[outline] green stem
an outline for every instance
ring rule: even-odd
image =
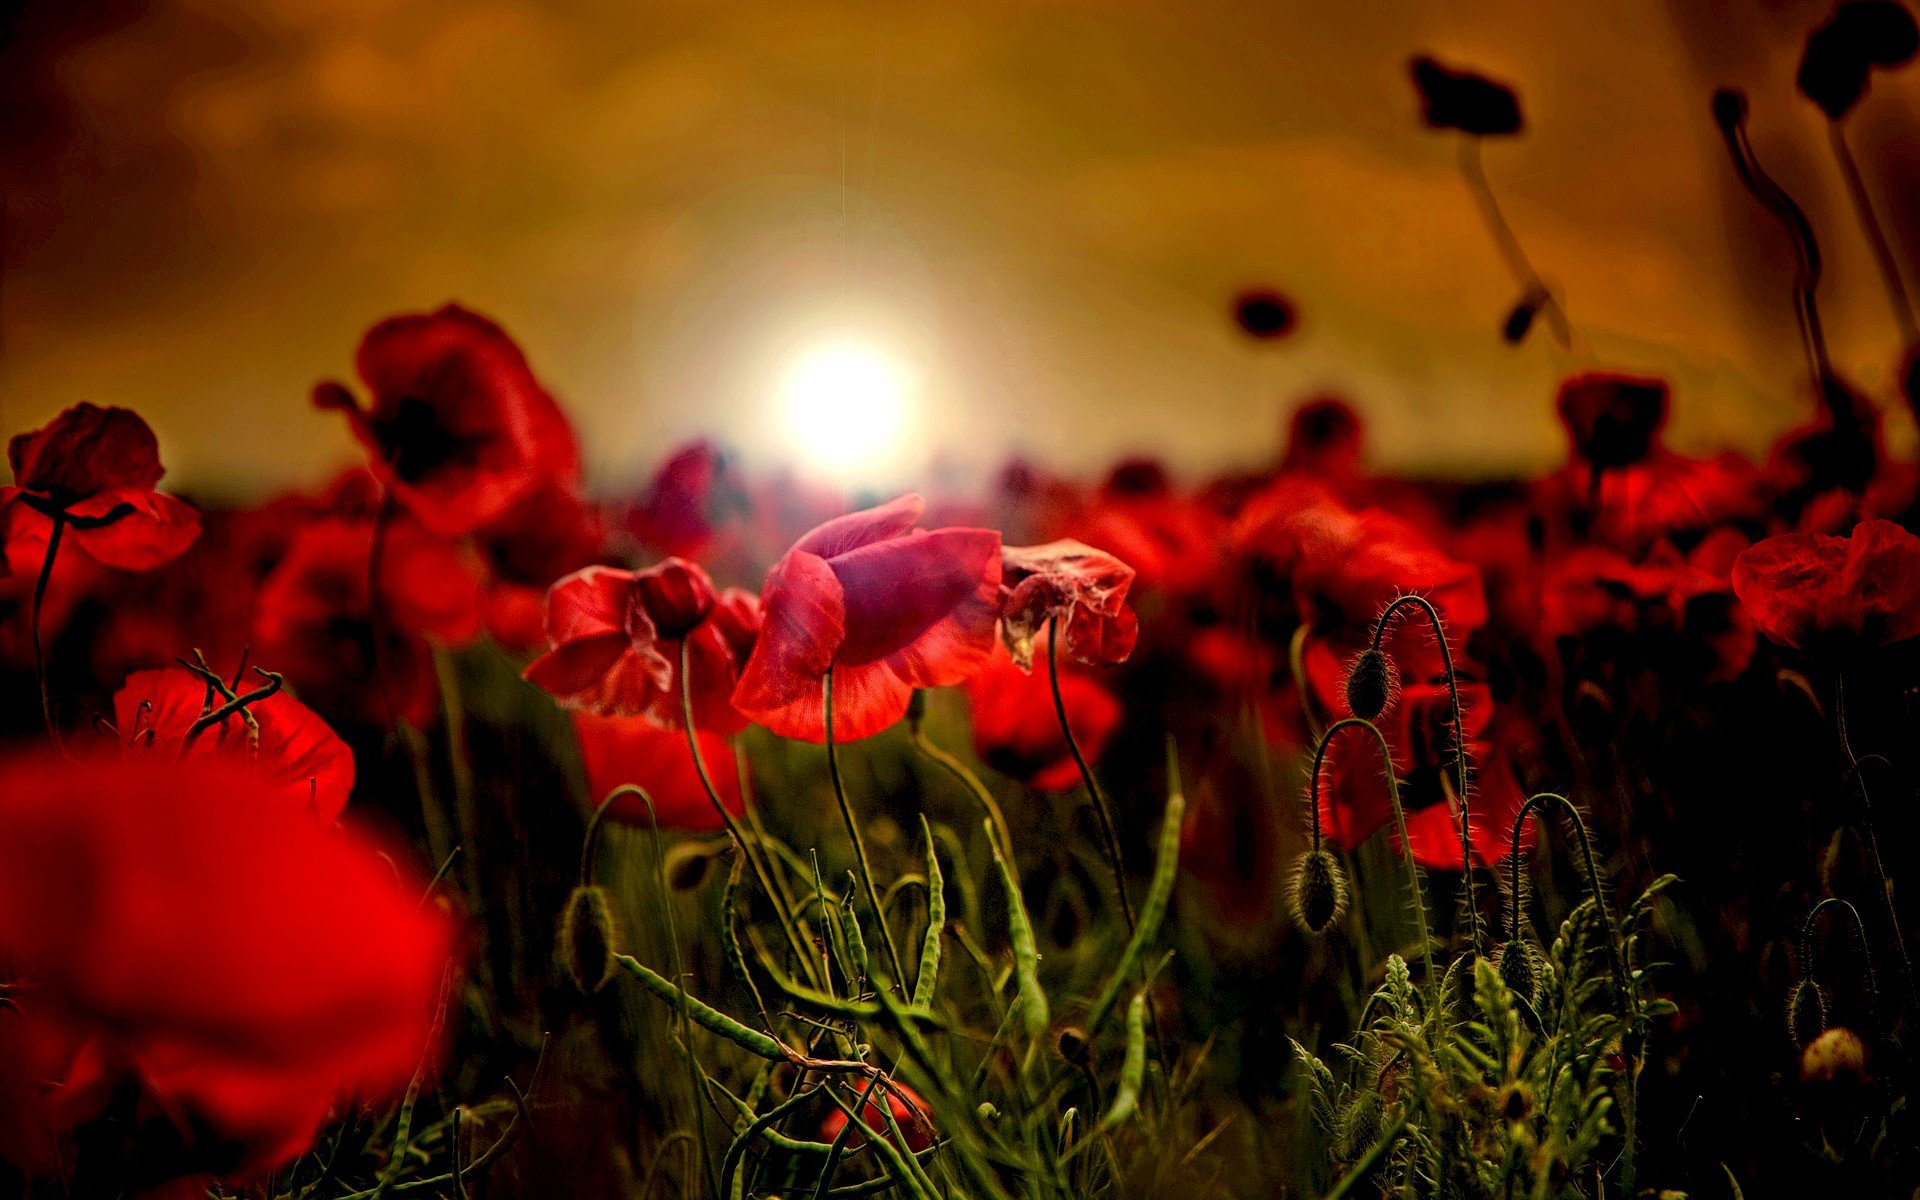
[[[1460,808],[1459,826],[1463,860],[1462,868],[1464,896],[1463,906],[1467,914],[1470,942],[1476,956],[1482,952],[1479,916],[1474,884],[1473,849],[1471,841],[1467,737],[1458,687],[1458,678],[1449,643],[1438,609],[1422,596],[1409,594],[1398,597],[1387,606],[1375,624],[1371,641],[1372,649],[1378,650],[1390,624],[1399,612],[1407,608],[1416,608],[1425,615],[1439,649],[1448,690],[1455,741],[1455,793]]]
[[[39,694],[46,730],[53,744],[64,751],[54,717],[51,703],[46,658],[41,628],[41,614],[46,593],[49,587],[66,523],[64,514],[56,512],[50,516],[51,528],[43,561],[32,596],[32,607],[30,621]]]
[[[1053,703],[1061,731],[1091,798],[1102,837],[1104,850],[1113,874],[1118,897],[1129,933],[1135,929],[1136,919],[1127,888],[1124,863],[1111,811],[1106,797],[1080,748],[1072,729],[1061,688],[1058,659],[1059,631],[1057,617],[1048,617],[1048,665]]]
[[[836,798],[853,846],[858,873],[883,936],[895,980],[901,986],[905,986],[906,974],[891,930],[886,920],[872,873],[863,837],[848,797],[839,763],[838,751],[834,735],[834,666],[823,676],[824,736],[830,777]]]
[[[1846,900],[1835,897],[1826,897],[1811,907],[1804,921],[1799,946],[1800,965],[1803,976],[1818,983],[1817,960],[1813,938],[1819,914],[1830,905],[1844,910],[1851,919],[1866,968],[1865,974],[1869,1003],[1877,1023],[1879,1016],[1877,983],[1865,926],[1859,911]]]

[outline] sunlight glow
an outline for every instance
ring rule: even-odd
[[[841,342],[818,346],[804,354],[791,368],[781,388],[784,422],[797,450],[818,468],[849,477],[848,482],[857,482],[895,466],[904,449],[915,382],[901,364],[871,346],[856,342]]]

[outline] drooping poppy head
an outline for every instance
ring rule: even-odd
[[[387,318],[367,333],[356,356],[356,370],[371,396],[364,408],[342,384],[327,381],[315,387],[315,405],[345,412],[377,475],[431,532],[459,537],[495,520],[540,482],[574,483],[580,462],[574,434],[557,404],[537,381],[518,347],[495,323],[451,303],[435,312]]]
[[[1002,631],[1014,664],[1024,671],[1032,668],[1036,637],[1051,620],[1061,635],[1061,645],[1075,661],[1089,665],[1112,665],[1125,661],[1131,654],[1138,636],[1138,619],[1126,600],[1135,576],[1133,568],[1112,555],[1075,540],[1065,539],[1039,546],[1002,548]]]
[[[436,1065],[435,1016],[454,955],[452,923],[440,906],[420,903],[427,884],[402,851],[351,825],[336,825],[262,795],[263,776],[215,756],[144,759],[108,755],[75,761],[46,757],[9,761],[0,800],[0,953],[26,1002],[0,1022],[0,1151],[32,1172],[58,1169],[105,1122],[140,1148],[166,1148],[123,1163],[90,1163],[104,1175],[124,1174],[129,1193],[209,1175],[240,1186],[300,1156],[341,1106],[397,1098],[420,1064]]]
[[[1328,395],[1309,400],[1294,410],[1289,419],[1286,448],[1281,466],[1282,473],[1306,474],[1341,481],[1351,479],[1358,471],[1363,449],[1364,426],[1357,412],[1341,397]]]
[[[1820,107],[1832,121],[1841,120],[1867,91],[1872,68],[1891,68],[1906,63],[1920,47],[1920,29],[1904,6],[1892,0],[1851,0],[1838,6],[1830,19],[1809,34],[1796,78],[1801,93]]]
[[[1617,468],[1643,460],[1654,446],[1669,414],[1669,390],[1665,380],[1612,372],[1590,372],[1570,377],[1561,384],[1556,400],[1559,417],[1567,431],[1574,457],[1600,468]]]
[[[1001,547],[998,532],[969,528],[914,529],[925,507],[921,496],[909,494],[883,505],[831,520],[803,536],[769,572],[761,600],[765,624],[732,698],[741,712],[780,735],[811,741],[826,740],[823,683],[833,673],[835,740],[869,737],[900,720],[915,688],[957,685],[978,670],[992,654],[1000,611]]]
[[[200,533],[200,514],[182,502],[153,490],[163,475],[157,440],[147,422],[130,410],[82,403],[66,410],[41,429],[13,437],[8,450],[16,485],[0,489],[0,512],[8,537],[45,545],[51,537],[55,518],[61,522],[63,539],[106,566],[129,570],[149,570],[182,554]]]
[[[523,676],[567,706],[605,716],[644,716],[665,727],[684,728],[679,650],[684,639],[691,659],[687,684],[691,689],[696,728],[724,734],[738,731],[746,722],[732,703],[732,691],[760,628],[759,603],[738,588],[717,593],[703,568],[676,557],[641,571],[592,566],[561,579],[548,592],[545,617],[550,650],[526,669]]]
[[[215,717],[232,706],[229,702],[252,694],[243,680],[237,680],[222,692],[191,670],[175,667],[132,672],[113,698],[115,733],[132,760],[203,757],[234,763],[261,777],[262,790],[271,792],[281,802],[331,821],[346,807],[356,774],[351,749],[310,709],[283,691],[269,691],[228,715]]]
[[[1522,128],[1522,118],[1516,94],[1512,89],[1476,73],[1448,68],[1429,56],[1419,56],[1410,61],[1410,73],[1421,100],[1423,121],[1433,129],[1455,129],[1476,136],[1516,135]]]
[[[1848,538],[1795,532],[1764,539],[1742,552],[1731,567],[1732,586],[1760,634],[1777,644],[1841,658],[1920,636],[1920,539],[1891,521],[1875,519],[1859,523]]]
[[[995,770],[1043,792],[1067,792],[1079,787],[1083,781],[1057,717],[1050,680],[1045,674],[1022,671],[1005,652],[997,652],[990,663],[962,685],[972,713],[973,739],[976,755]],[[1088,670],[1062,665],[1059,681],[1062,699],[1077,742],[1090,763],[1097,762],[1122,720],[1122,706],[1112,692]]]
[[[577,709],[570,717],[580,747],[590,795],[596,805],[620,787],[630,785],[643,789],[651,800],[659,828],[708,833],[724,826],[701,782],[683,730],[668,729],[647,717],[601,716]],[[703,729],[697,731],[704,762],[717,792],[728,811],[738,818],[745,808],[735,754],[724,735]],[[646,805],[637,796],[625,795],[607,808],[607,819],[643,828],[651,824]]]

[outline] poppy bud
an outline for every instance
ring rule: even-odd
[[[1325,849],[1310,851],[1302,856],[1295,871],[1290,894],[1291,907],[1295,916],[1310,933],[1322,933],[1341,916],[1347,901],[1347,885],[1343,871],[1335,857]]]
[[[559,930],[560,958],[572,982],[585,994],[594,994],[611,978],[619,939],[617,924],[608,893],[600,885],[584,885],[575,888],[568,898]]]
[[[1866,1048],[1857,1035],[1845,1028],[1836,1027],[1828,1030],[1804,1048],[1801,1058],[1802,1079],[1808,1082],[1825,1083],[1845,1080],[1860,1081],[1866,1079]]]
[[[1533,947],[1526,940],[1516,938],[1503,943],[1497,954],[1497,968],[1502,981],[1511,992],[1530,1003],[1536,993],[1538,982]]]
[[[668,850],[666,865],[667,879],[670,887],[677,891],[692,891],[698,889],[709,875],[714,858],[705,845],[680,845]]]
[[[925,718],[927,703],[927,688],[915,688],[910,696],[906,716],[910,727],[917,730]]]
[[[681,638],[692,632],[711,612],[716,600],[711,582],[701,567],[678,558],[668,558],[653,568],[635,574],[634,583],[638,600],[663,638]]]
[[[1820,1038],[1827,1031],[1827,1002],[1825,992],[1813,981],[1802,979],[1790,994],[1787,1014],[1789,1031],[1796,1045],[1805,1048]]]
[[[1241,294],[1234,300],[1234,315],[1236,323],[1243,333],[1257,340],[1270,340],[1282,337],[1294,328],[1297,316],[1292,305],[1281,294],[1268,290],[1257,290]]]
[[[1530,292],[1513,307],[1503,322],[1501,333],[1503,340],[1509,344],[1517,344],[1525,339],[1539,310],[1541,301],[1537,294]]]
[[[1063,1060],[1076,1066],[1084,1066],[1089,1060],[1089,1040],[1084,1030],[1071,1025],[1060,1028],[1056,1036],[1056,1050]]]
[[[1397,670],[1386,654],[1376,647],[1365,650],[1353,660],[1346,679],[1345,692],[1348,707],[1354,716],[1367,720],[1374,720],[1390,705],[1398,689]]]

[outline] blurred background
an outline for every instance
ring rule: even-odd
[[[1830,7],[1821,2],[1397,3],[868,2],[539,0],[76,0],[8,5],[0,74],[0,168],[5,174],[4,280],[0,282],[0,430],[18,432],[81,400],[137,406],[160,432],[174,486],[240,498],[319,478],[356,457],[344,423],[308,407],[314,381],[348,374],[359,334],[379,316],[457,300],[501,319],[579,424],[597,485],[626,484],[688,434],[711,433],[753,463],[854,470],[805,434],[808,389],[862,387],[882,396],[856,468],[882,484],[986,470],[1010,451],[1079,471],[1143,450],[1190,474],[1264,459],[1294,403],[1331,389],[1368,416],[1374,462],[1396,470],[1483,477],[1540,468],[1564,455],[1549,401],[1556,379],[1587,364],[1660,372],[1675,380],[1675,446],[1756,450],[1812,409],[1793,329],[1787,241],[1740,187],[1707,110],[1715,86],[1747,88],[1759,156],[1810,212],[1831,262],[1822,297],[1839,364],[1888,411],[1895,446],[1913,443],[1894,390],[1901,347],[1814,109],[1792,87],[1803,38]],[[1487,72],[1519,90],[1527,130],[1487,145],[1486,172],[1541,274],[1558,289],[1577,335],[1565,352],[1544,336],[1506,346],[1497,329],[1517,294],[1456,167],[1454,140],[1423,129],[1405,63],[1420,51]],[[1920,243],[1920,72],[1879,73],[1849,132],[1903,259]],[[1232,296],[1249,286],[1277,289],[1298,308],[1292,336],[1255,343],[1232,323]]]

